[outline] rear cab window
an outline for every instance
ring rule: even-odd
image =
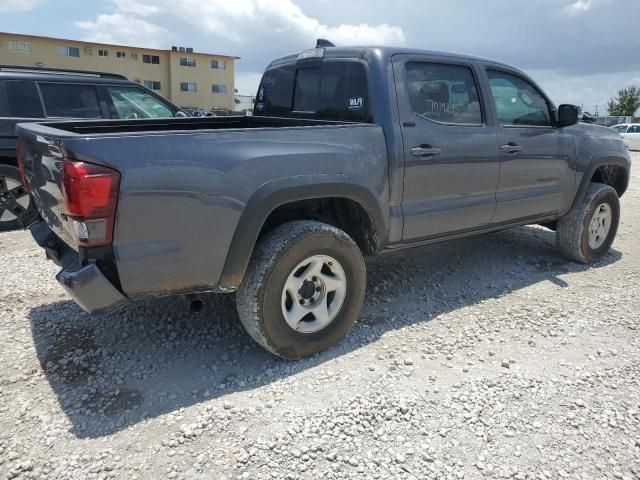
[[[307,118],[326,120],[365,122],[371,122],[369,103],[367,72],[362,62],[356,61],[339,61],[326,60],[319,62],[291,64],[276,67],[266,71],[259,87],[253,115]]]

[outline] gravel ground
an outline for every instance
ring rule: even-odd
[[[190,317],[180,299],[167,299],[138,303],[108,317],[90,318],[71,302],[53,278],[56,270],[25,232],[0,234],[0,339],[0,478],[93,479],[346,479],[468,479],[481,478],[560,479],[640,478],[640,195],[640,174],[636,167],[629,191],[622,200],[622,224],[614,247],[605,259],[591,268],[567,262],[554,250],[554,234],[546,229],[529,227],[368,259],[369,289],[363,315],[348,338],[334,349],[306,360],[288,364],[267,354],[240,329],[232,295],[211,296],[203,313]]]

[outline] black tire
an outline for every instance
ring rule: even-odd
[[[571,260],[586,264],[596,262],[605,256],[610,248],[617,232],[620,214],[619,198],[616,191],[608,185],[599,183],[592,183],[586,195],[581,204],[559,220],[556,233],[556,241],[561,254]],[[592,248],[589,243],[589,228],[596,209],[605,204],[609,206],[611,214],[611,221],[610,226],[602,244],[596,248]]]
[[[255,250],[242,283],[237,294],[237,307],[240,319],[245,329],[256,342],[275,355],[291,360],[306,357],[327,349],[341,340],[348,332],[357,318],[363,304],[366,286],[366,271],[363,257],[355,242],[343,231],[330,225],[314,221],[294,221],[277,227],[260,241]],[[288,325],[283,312],[283,303],[285,283],[298,265],[314,256],[328,256],[337,261],[346,279],[346,293],[332,320],[320,330],[312,333],[301,333]]]
[[[14,230],[26,227],[37,218],[37,212],[33,200],[26,191],[22,185],[21,179],[19,171],[16,167],[8,165],[0,165],[0,232]]]

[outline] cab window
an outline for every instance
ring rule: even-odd
[[[548,104],[544,97],[530,83],[515,75],[506,72],[495,70],[487,70],[490,87],[496,110],[498,121],[502,126],[551,126],[551,119]]]
[[[422,117],[438,122],[450,124],[481,125],[483,121],[477,86],[470,68],[462,65],[443,64],[427,62],[409,62],[406,66],[407,85],[410,104],[415,113]]]
[[[144,118],[158,118],[173,117],[173,111],[158,99],[141,89],[133,87],[106,86],[108,96],[112,103],[116,113],[117,118],[127,119]]]
[[[370,122],[368,88],[366,70],[360,62],[352,61],[326,61],[315,64],[297,67],[293,64],[274,68],[265,72],[258,91],[254,112],[258,116],[274,116],[297,117],[330,120],[340,120],[364,122]]]

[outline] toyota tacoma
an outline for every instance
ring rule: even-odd
[[[252,338],[272,353],[290,360],[311,355],[339,342],[357,319],[365,296],[365,256],[530,224],[540,224],[555,230],[559,251],[574,262],[591,263],[605,256],[615,237],[620,215],[619,201],[629,182],[630,156],[619,135],[611,129],[579,122],[579,109],[569,104],[556,107],[539,86],[523,72],[497,61],[445,53],[384,47],[335,47],[321,41],[316,48],[273,61],[266,69],[258,89],[253,116],[170,119],[75,121],[19,124],[19,158],[24,181],[35,202],[41,220],[29,226],[35,239],[62,268],[56,279],[82,308],[90,313],[109,312],[135,299],[166,295],[196,295],[203,292],[237,292],[238,317]]]

